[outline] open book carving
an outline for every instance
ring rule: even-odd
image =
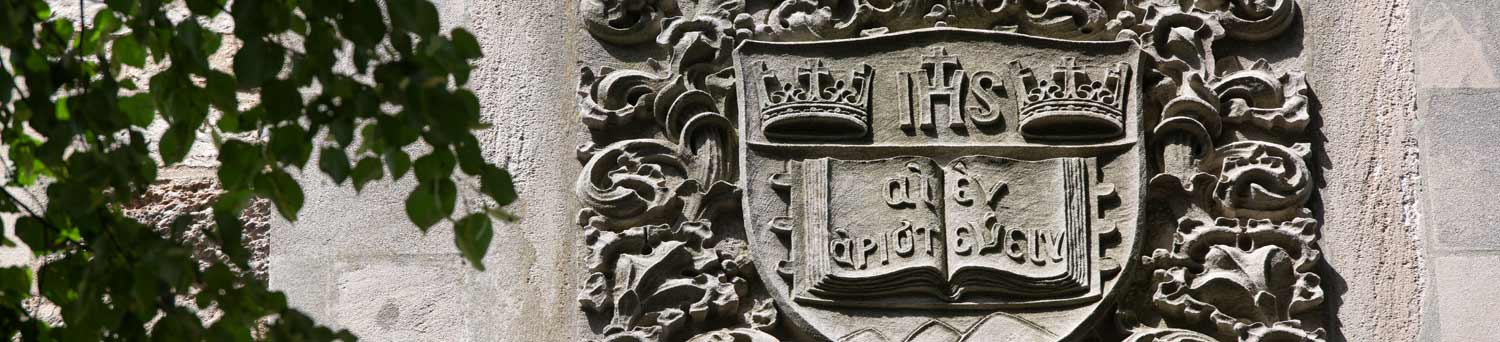
[[[959,158],[943,165],[925,157],[901,157],[861,162],[823,158],[802,161],[793,190],[793,217],[797,217],[794,254],[800,252],[795,291],[804,302],[834,301],[845,304],[905,297],[926,297],[928,301],[951,302],[973,301],[973,297],[1003,298],[1015,302],[1073,297],[1089,293],[1093,284],[1089,209],[1090,159],[1069,157],[1028,162],[984,155]]]

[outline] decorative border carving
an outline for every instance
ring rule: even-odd
[[[1147,66],[1148,116],[1157,123],[1149,135],[1154,160],[1149,192],[1173,226],[1147,227],[1151,235],[1172,234],[1171,243],[1141,257],[1147,269],[1131,275],[1150,288],[1149,297],[1124,296],[1115,318],[1128,341],[1293,340],[1323,341],[1321,321],[1304,318],[1321,314],[1324,297],[1317,272],[1319,225],[1306,204],[1314,190],[1307,162],[1308,90],[1300,72],[1273,71],[1264,61],[1243,68],[1235,57],[1216,60],[1212,44],[1227,40],[1250,42],[1272,39],[1292,25],[1298,13],[1295,0],[773,0],[607,0],[579,0],[583,27],[599,41],[618,48],[640,45],[660,47],[671,52],[640,70],[583,67],[578,88],[578,113],[593,140],[577,149],[583,168],[575,188],[583,206],[577,221],[585,236],[587,276],[578,297],[603,341],[778,341],[778,314],[771,301],[756,296],[753,266],[740,226],[740,188],[735,111],[736,74],[729,55],[742,40],[800,41],[850,38],[932,27],[984,29],[1071,40],[1136,40],[1151,57]]]

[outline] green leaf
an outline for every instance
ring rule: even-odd
[[[23,267],[5,267],[0,269],[0,303],[13,302],[18,302],[29,297],[32,279],[31,268]]]
[[[126,114],[132,125],[144,128],[150,126],[155,119],[156,113],[155,102],[149,93],[141,93],[130,96],[119,98],[117,103],[120,110]]]
[[[128,269],[131,283],[130,293],[136,303],[133,307],[135,313],[143,317],[153,315],[157,312],[154,304],[162,287],[162,286],[153,272],[154,265],[145,262],[134,264]]]
[[[136,0],[105,0],[105,2],[108,6],[117,11],[123,12],[127,14],[135,13],[134,9],[135,9]]]
[[[465,29],[461,28],[456,28],[451,31],[452,39],[455,49],[462,58],[467,59],[473,59],[482,57],[483,53],[475,37]]]
[[[320,151],[319,164],[320,169],[334,180],[335,184],[343,184],[348,178],[351,171],[351,164],[344,150],[330,146],[324,148]]]
[[[290,120],[298,117],[303,114],[303,99],[296,86],[288,82],[277,80],[267,81],[261,91],[262,103],[266,110],[267,116],[270,120],[278,122]]]
[[[207,89],[210,96],[210,103],[221,112],[226,114],[238,112],[238,101],[236,92],[237,82],[233,76],[216,70],[212,70],[206,75],[207,83]]]
[[[354,127],[354,121],[351,117],[347,119],[334,119],[329,125],[329,133],[334,137],[336,142],[342,147],[346,147],[353,143]]]
[[[186,2],[188,7],[191,12],[197,15],[211,17],[217,14],[219,10],[224,4],[224,0],[187,0]]]
[[[30,6],[34,11],[35,19],[40,20],[46,20],[52,17],[52,12],[49,5],[48,7],[44,4],[40,6]]]
[[[243,323],[238,321],[227,319],[220,319],[210,326],[205,340],[233,342],[251,342],[255,341],[251,334],[251,330]]]
[[[56,305],[66,306],[78,300],[78,292],[72,287],[79,284],[79,270],[86,266],[82,256],[75,254],[70,254],[62,259],[49,262],[42,266],[38,273],[37,287],[40,293]]]
[[[165,108],[165,114],[174,126],[182,127],[185,131],[197,131],[207,118],[210,104],[206,90],[186,83],[186,86],[170,89],[164,92],[170,100],[170,105]],[[151,86],[156,87],[155,82]]]
[[[405,204],[406,211],[412,222],[424,232],[433,225],[450,215],[453,211],[457,192],[456,185],[451,179],[444,178],[431,181],[419,181],[418,185],[410,194]]]
[[[241,88],[250,88],[259,87],[265,82],[275,77],[283,68],[285,60],[285,50],[281,46],[266,42],[257,38],[244,41],[244,45],[236,52],[232,66],[234,72]]]
[[[94,14],[93,25],[86,32],[88,35],[83,43],[84,49],[81,50],[83,54],[91,55],[102,49],[107,41],[103,39],[106,35],[114,32],[120,29],[121,23],[113,10],[106,8],[99,11]]]
[[[356,191],[361,191],[365,184],[383,177],[383,170],[379,158],[375,157],[367,157],[360,160],[354,168],[352,175]]]
[[[486,165],[483,155],[480,150],[477,140],[471,138],[456,147],[457,156],[460,167],[464,173],[472,175],[480,175],[483,170],[483,166]]]
[[[9,103],[14,93],[13,91],[15,82],[12,76],[6,68],[5,63],[0,63],[0,103]]]
[[[374,0],[356,0],[348,11],[344,12],[345,18],[339,22],[339,31],[347,36],[356,47],[373,47],[383,39],[387,29],[384,19],[380,12],[381,6]]]
[[[196,141],[195,132],[191,129],[184,125],[172,125],[162,137],[159,143],[159,149],[164,165],[172,165],[182,161],[190,150],[192,146]]]
[[[256,146],[239,140],[230,140],[221,146],[218,158],[221,164],[217,171],[218,176],[223,188],[231,191],[248,187],[252,184],[252,179],[264,169],[264,162],[261,157],[260,149]]]
[[[218,124],[221,130],[231,133],[237,133],[250,131],[260,128],[261,119],[265,116],[265,112],[264,107],[257,105],[247,110],[233,114],[228,113],[220,120]]]
[[[292,124],[278,127],[271,129],[270,146],[270,151],[277,161],[302,168],[310,158],[312,146],[305,130],[299,125]]]
[[[54,113],[57,120],[62,121],[69,121],[71,118],[71,113],[69,109],[67,104],[69,97],[63,96],[58,98],[55,102],[54,107]]]
[[[481,176],[481,191],[489,196],[501,206],[509,205],[517,199],[518,195],[514,187],[512,176],[507,170],[491,165],[485,165],[483,174]]]
[[[42,221],[32,216],[24,216],[17,219],[15,223],[14,232],[17,237],[32,250],[33,254],[40,255],[47,254],[50,249],[49,236],[48,238],[46,228]]]
[[[476,269],[482,271],[484,270],[483,259],[486,254],[493,237],[492,223],[486,215],[481,213],[474,213],[460,220],[454,226],[455,243],[466,260]]]
[[[411,161],[409,158],[408,154],[403,151],[395,149],[392,149],[386,153],[385,157],[392,180],[397,180],[405,176],[405,175],[411,166]]]
[[[255,177],[255,192],[263,197],[271,200],[282,217],[290,221],[296,221],[298,213],[304,204],[304,195],[300,186],[289,174],[279,169],[274,169]]]
[[[144,67],[147,55],[146,52],[137,40],[134,35],[128,35],[114,41],[111,53],[112,58],[126,65],[138,68]]]
[[[445,148],[436,148],[430,153],[418,159],[415,164],[415,175],[421,181],[430,181],[436,179],[448,178],[452,174],[455,164],[454,155]]]
[[[224,254],[230,257],[230,261],[241,266],[248,266],[249,260],[249,255],[244,243],[243,238],[244,227],[242,222],[240,221],[238,212],[222,212],[217,210],[214,212],[215,232],[219,243]]]

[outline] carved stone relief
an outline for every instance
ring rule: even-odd
[[[1315,190],[1308,158],[1308,90],[1300,73],[1213,52],[1214,43],[1248,44],[1276,37],[1298,18],[1293,0],[579,0],[583,28],[609,48],[662,52],[646,63],[583,67],[578,90],[579,116],[592,139],[577,149],[583,169],[576,184],[587,267],[578,298],[599,341],[1295,341],[1324,339],[1318,222],[1308,207]]]

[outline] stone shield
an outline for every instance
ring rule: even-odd
[[[1081,42],[966,29],[930,28],[864,38],[798,43],[745,41],[733,53],[738,82],[740,167],[745,234],[762,283],[790,324],[822,341],[960,341],[964,340],[1051,341],[1078,338],[1106,315],[1127,274],[1135,268],[1145,218],[1146,128],[1156,124],[1143,116],[1142,49],[1133,41]]]

